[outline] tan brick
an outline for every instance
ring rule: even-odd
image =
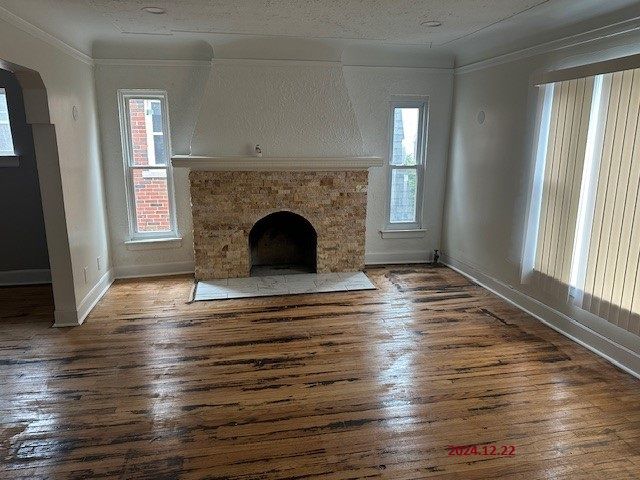
[[[305,217],[315,228],[317,235],[317,269],[319,273],[358,270],[364,269],[365,229],[368,175],[367,171],[301,172],[286,171],[278,172],[238,172],[192,171],[190,175],[194,236],[195,272],[196,279],[247,277],[250,273],[249,234],[254,224],[265,216],[278,211],[290,211]]]

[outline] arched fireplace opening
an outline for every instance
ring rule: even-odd
[[[300,215],[285,210],[268,215],[256,222],[249,234],[249,244],[251,259],[251,276],[294,273],[316,273],[317,243],[317,233],[309,221]]]

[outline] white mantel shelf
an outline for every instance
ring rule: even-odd
[[[340,171],[365,170],[371,167],[379,167],[383,165],[383,160],[379,157],[266,157],[244,156],[221,156],[217,157],[195,156],[173,156],[171,160],[174,167],[190,168],[191,170],[208,171]]]

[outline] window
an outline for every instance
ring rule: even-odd
[[[566,292],[578,306],[631,332],[640,333],[640,69],[631,69],[549,84],[542,87],[551,100],[550,115],[539,135],[547,139],[544,146],[542,185],[533,271],[552,292]]]
[[[120,118],[127,191],[127,200],[131,239],[139,240],[177,237],[173,191],[172,170],[170,160],[170,143],[169,124],[166,91],[120,90],[119,95]]]
[[[391,119],[389,167],[389,210],[388,221],[390,229],[413,229],[420,228],[421,222],[422,189],[425,151],[426,111],[426,102],[405,101],[393,103],[391,107]]]
[[[0,88],[0,156],[13,156],[15,155],[8,108],[6,93],[5,88]]]

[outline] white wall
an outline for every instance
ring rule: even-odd
[[[344,79],[341,64],[324,62],[285,62],[230,60],[215,60],[205,94],[201,100],[202,105],[191,146],[192,155],[251,155],[256,144],[261,145],[265,156],[351,156],[360,154],[362,150],[362,139]]]
[[[522,59],[461,69],[455,77],[455,94],[443,232],[443,250],[452,264],[507,296],[529,304],[534,314],[564,322],[564,327],[574,329],[572,335],[588,343],[602,340],[601,335],[615,343],[604,347],[612,357],[620,353],[619,362],[640,371],[637,355],[640,351],[640,343],[621,329],[569,306],[565,302],[550,298],[538,289],[521,283],[521,265],[526,219],[534,157],[532,149],[538,89],[529,85],[532,74],[540,69],[553,69],[587,63],[640,52],[639,34],[628,33],[614,36],[600,41],[596,40]],[[477,123],[477,113],[482,110],[487,114],[484,124]],[[626,349],[636,353],[628,357]]]
[[[74,303],[62,306],[56,305],[56,310],[63,309],[68,319],[78,315],[83,316],[97,293],[95,287],[105,283],[106,267],[109,263],[108,240],[99,146],[93,71],[92,66],[54,46],[55,40],[42,41],[48,37],[40,32],[30,34],[12,24],[0,18],[0,59],[32,69],[40,73],[47,90],[51,121],[56,130],[61,174],[65,216],[67,225],[72,269]],[[77,122],[72,117],[72,109],[74,105],[78,107],[80,116]],[[97,257],[102,257],[102,269],[98,270]],[[84,278],[85,266],[87,270],[87,282]]]
[[[159,249],[126,246],[127,224],[120,135],[118,124],[116,91],[120,88],[155,88],[168,90],[174,154],[188,153],[188,143],[195,128],[192,154],[246,154],[254,143],[261,143],[267,155],[369,155],[386,157],[388,153],[389,103],[394,95],[423,96],[429,99],[430,113],[424,218],[427,235],[423,238],[399,239],[381,239],[378,231],[385,227],[387,171],[381,168],[371,170],[367,224],[367,262],[426,261],[432,249],[439,247],[452,88],[452,69],[377,67],[342,67],[336,63],[308,62],[225,60],[214,64],[209,77],[209,69],[201,66],[137,66],[127,62],[97,62],[96,78],[114,261],[118,275],[128,275],[184,271],[192,268],[192,240],[188,182],[185,171],[175,169],[177,213],[183,243]],[[210,99],[204,101],[206,90]]]
[[[408,68],[390,67],[353,67],[345,66],[344,73],[348,89],[362,135],[364,148],[362,154],[382,157],[387,161],[389,155],[390,103],[396,96],[426,97],[429,105],[429,114],[423,216],[423,223],[426,233],[423,238],[383,239],[378,232],[386,227],[388,184],[388,171],[385,167],[370,169],[366,240],[366,263],[393,263],[427,261],[435,248],[440,248],[441,228],[449,134],[453,73],[451,69]]]
[[[105,65],[98,63],[95,74],[101,132],[103,156],[112,252],[115,271],[118,276],[131,276],[158,273],[173,273],[193,270],[193,244],[188,177],[186,169],[174,169],[174,176],[178,229],[183,238],[183,242],[141,248],[124,244],[129,238],[123,162],[118,113],[117,90],[142,88],[165,89],[168,93],[172,148],[175,154],[188,154],[192,136],[210,69],[208,62],[201,64],[187,62],[186,66],[178,66],[181,62],[165,66],[155,66],[130,64],[126,65]]]

